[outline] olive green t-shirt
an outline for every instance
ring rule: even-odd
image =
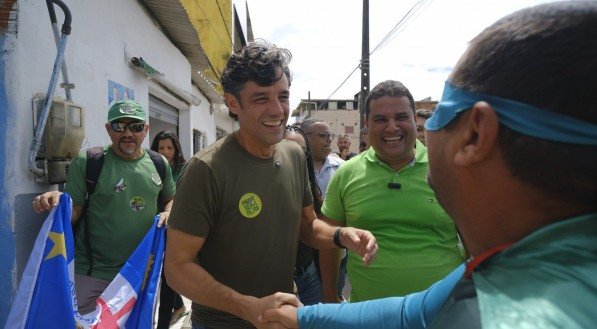
[[[306,162],[303,152],[296,143],[284,141],[277,144],[274,158],[262,159],[252,156],[240,146],[233,135],[229,135],[193,157],[188,163],[185,171],[179,179],[177,194],[169,221],[170,227],[192,235],[205,238],[205,242],[197,257],[198,263],[219,282],[242,294],[261,297],[280,291],[291,293],[293,286],[293,275],[302,209],[313,202],[308,180]],[[204,324],[211,328],[248,328],[251,324],[230,314],[201,305],[193,304],[193,321]]]
[[[82,222],[75,239],[75,273],[86,275],[89,268],[89,263],[84,242],[84,225],[89,225],[89,230],[93,259],[93,269],[90,276],[111,282],[146,234],[150,227],[157,212],[157,198],[162,189],[164,199],[171,199],[176,192],[170,166],[166,166],[166,176],[163,183],[154,164],[146,151],[140,159],[130,160],[124,159],[115,154],[109,147],[105,147],[104,163],[87,212],[88,217],[86,222]],[[85,181],[86,173],[86,152],[82,152],[71,162],[65,190],[70,194],[75,206],[84,206],[87,189]]]

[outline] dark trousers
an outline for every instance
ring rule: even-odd
[[[192,327],[192,329],[209,329],[209,328],[203,325],[199,324],[194,324],[193,322]]]
[[[347,264],[348,250],[345,255],[342,259],[340,264],[338,278],[337,285],[338,297],[342,297],[342,291],[344,287],[345,283],[345,277],[347,269]]]
[[[162,271],[162,276],[160,294],[158,317],[157,329],[168,329],[169,327],[173,310],[179,309],[184,306],[183,301],[180,295],[173,290],[167,283],[164,276],[164,274]]]

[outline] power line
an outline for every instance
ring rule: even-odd
[[[411,17],[422,7],[425,3],[430,4],[432,0],[418,0],[409,10],[386,35],[378,44],[369,54],[371,56],[373,53],[382,48],[390,42],[395,36],[406,28],[406,24]],[[348,80],[360,66],[359,63],[350,73],[346,78],[320,105],[319,109],[322,109],[323,107],[331,98]]]
[[[396,35],[401,32],[406,28],[406,23],[413,17],[417,14],[423,6],[430,3],[430,0],[418,0],[409,10],[386,35],[370,53],[371,55],[378,50],[382,48],[395,38]]]
[[[327,103],[328,99],[329,101],[333,95],[343,86],[354,73],[359,67],[360,69],[360,65],[357,65],[346,78],[332,93],[328,96],[324,102],[322,102],[319,109],[322,109],[325,103]]]

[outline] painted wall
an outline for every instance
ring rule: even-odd
[[[165,78],[178,87],[192,93],[203,101],[200,105],[180,110],[181,139],[186,155],[191,153],[192,128],[207,132],[208,143],[215,141],[214,116],[209,114],[209,102],[191,83],[190,63],[161,31],[140,2],[132,0],[109,0],[95,1],[67,1],[73,17],[72,34],[68,39],[65,56],[71,82],[75,83],[76,89],[72,90],[73,101],[84,106],[86,119],[85,125],[86,135],[82,148],[110,143],[104,127],[106,121],[108,102],[108,79],[134,90],[135,99],[147,108],[148,102],[148,80],[128,64],[128,57],[141,57],[157,70],[165,74]],[[3,146],[0,152],[0,216],[0,292],[0,327],[3,327],[22,272],[32,247],[33,242],[45,215],[36,215],[31,208],[31,200],[36,195],[55,187],[36,183],[27,168],[28,154],[33,135],[32,110],[31,102],[33,95],[47,91],[56,50],[46,5],[44,1],[18,1],[16,10],[18,34],[0,36],[2,55],[0,59],[0,127]],[[63,19],[61,10],[56,7],[60,25]],[[56,95],[64,97],[64,91],[58,87]],[[145,140],[144,145],[149,148],[149,141]]]
[[[8,220],[13,208],[11,203],[5,202],[0,202],[0,279],[0,291],[9,292],[13,290],[14,283],[12,279],[14,275],[13,274],[15,254],[14,241],[14,235],[9,220]],[[10,105],[7,96],[5,74],[4,74],[6,66],[5,56],[0,56],[0,119],[0,144],[2,150],[8,150],[10,145],[8,130],[8,122],[11,118],[11,114],[8,110]],[[7,151],[0,151],[0,200],[7,200],[9,187],[8,180],[7,160],[9,157]],[[2,311],[9,308],[11,298],[0,298],[0,326],[4,326],[3,325],[7,316],[7,311]],[[0,37],[1,52],[4,53],[4,45],[7,39],[3,33]],[[2,294],[9,297],[11,294]]]
[[[213,82],[217,90],[221,92],[222,88],[219,82],[220,78],[232,49],[232,5],[230,0],[203,1],[198,6],[196,0],[181,0],[181,3],[187,12],[193,25],[198,32],[204,52],[210,63],[210,67],[200,72],[206,77]]]
[[[326,121],[330,126],[330,131],[337,136],[346,132],[345,126],[349,126],[353,127],[353,133],[349,134],[351,142],[350,151],[359,154],[359,137],[360,127],[359,114],[358,110],[320,110],[320,111],[311,111],[311,117],[315,119]],[[337,137],[332,142],[332,152],[339,152],[337,145]]]

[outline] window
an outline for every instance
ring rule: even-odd
[[[206,143],[206,137],[205,133],[195,129],[193,129],[193,154],[197,153],[198,152],[204,148]]]
[[[350,134],[350,135],[354,134],[354,127],[352,126],[347,126],[343,127],[345,128],[345,134]]]

